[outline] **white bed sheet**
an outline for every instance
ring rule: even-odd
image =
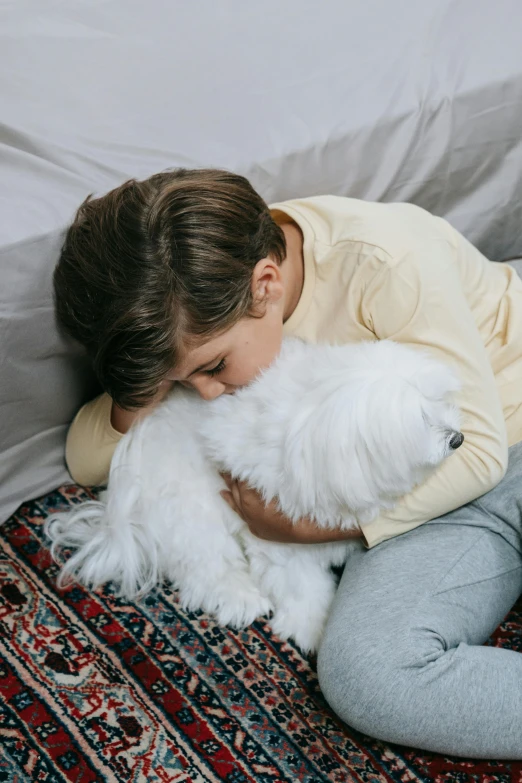
[[[234,0],[183,2],[179,0],[68,0],[19,0],[0,5],[0,182],[1,246],[53,230],[67,223],[80,199],[92,190],[99,193],[132,176],[142,177],[169,166],[221,166],[245,173],[268,201],[327,192],[377,200],[409,200],[444,216],[493,258],[522,251],[522,6],[518,0],[394,0],[327,0],[321,3],[297,0],[244,3]]]

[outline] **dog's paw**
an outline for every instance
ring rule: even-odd
[[[270,624],[274,634],[284,641],[292,639],[304,654],[316,653],[323,635],[327,616],[327,611],[313,610],[299,601],[288,601],[284,606],[276,608]]]
[[[247,573],[241,572],[231,572],[216,585],[212,599],[214,606],[211,611],[215,616],[220,625],[227,625],[239,629],[249,625],[260,616],[269,614],[273,608],[269,599],[263,595]]]

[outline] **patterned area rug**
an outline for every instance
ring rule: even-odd
[[[327,708],[319,690],[313,664],[289,645],[280,643],[261,621],[243,633],[221,629],[200,613],[185,613],[179,608],[175,593],[167,588],[137,605],[117,599],[110,587],[93,594],[76,585],[59,592],[55,586],[57,571],[43,543],[42,523],[47,514],[88,498],[84,490],[68,485],[44,498],[25,505],[1,528],[0,595],[0,733],[3,751],[0,762],[0,780],[11,782],[113,781],[267,783],[377,782],[454,781],[460,783],[477,782],[522,781],[522,764],[453,759],[378,742],[344,727]],[[489,643],[522,651],[522,607],[515,607]]]

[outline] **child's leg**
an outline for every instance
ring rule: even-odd
[[[319,655],[318,667],[319,681],[329,703],[345,722],[364,733],[383,740],[445,754],[494,759],[522,759],[522,655],[511,650],[482,646],[522,593],[521,515],[522,499],[522,443],[511,449],[508,472],[502,482],[482,499],[367,551],[362,546],[349,558],[331,613]]]

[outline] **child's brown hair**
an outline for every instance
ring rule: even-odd
[[[143,181],[130,180],[98,199],[87,198],[79,208],[66,237],[54,275],[55,304],[58,320],[64,329],[86,347],[101,385],[122,408],[140,407],[151,401],[166,374],[176,366],[182,345],[186,347],[194,338],[205,339],[220,333],[253,312],[251,276],[257,262],[268,255],[281,264],[286,252],[284,233],[271,216],[269,208],[245,177],[219,169],[177,169],[155,175]]]

